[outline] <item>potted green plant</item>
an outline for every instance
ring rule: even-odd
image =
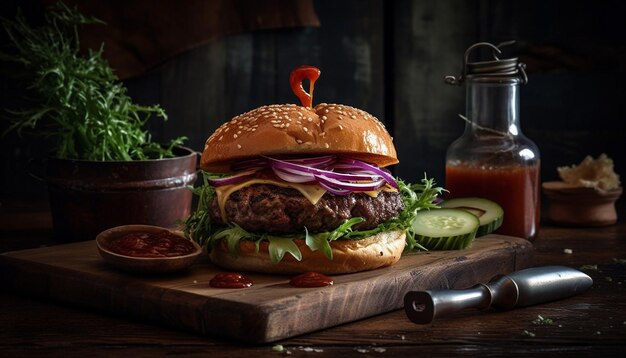
[[[12,52],[0,54],[3,60],[13,62],[22,70],[20,76],[24,81],[29,105],[23,109],[7,111],[6,116],[9,120],[4,133],[13,132],[41,137],[51,143],[52,152],[46,163],[45,179],[47,183],[55,233],[59,239],[70,241],[93,239],[98,232],[110,227],[125,224],[146,224],[170,226],[190,213],[192,196],[187,187],[195,181],[197,154],[181,146],[186,138],[178,138],[165,145],[154,143],[144,126],[152,115],[167,120],[166,112],[158,106],[141,106],[134,103],[126,93],[126,89],[102,55],[102,48],[83,54],[79,51],[79,26],[100,22],[58,2],[45,13],[45,23],[39,27],[31,27],[20,12],[13,20],[3,19],[2,23],[13,48]]]

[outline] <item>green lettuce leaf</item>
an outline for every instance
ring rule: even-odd
[[[319,234],[315,235],[311,235],[305,227],[305,240],[306,244],[312,251],[316,251],[321,249],[325,256],[330,260],[332,260],[333,256],[331,247],[329,242],[324,235]]]
[[[238,249],[240,240],[245,239],[254,239],[254,235],[245,230],[236,224],[233,223],[228,227],[218,232],[213,236],[212,240],[216,241],[222,239],[227,240],[227,245],[230,253],[234,255],[238,254]],[[257,247],[257,253],[258,251],[258,245]]]
[[[269,235],[263,237],[269,241],[269,254],[270,258],[273,263],[277,263],[281,261],[286,253],[291,254],[297,261],[301,261],[302,257],[301,251],[299,250],[298,246],[294,243],[293,238],[288,237],[284,237]]]
[[[352,226],[353,226],[365,220],[359,216],[345,221],[344,223],[334,230],[330,232],[325,232],[312,235],[305,229],[306,245],[313,251],[320,249],[329,260],[333,260],[333,253],[330,245],[330,241],[336,240],[345,236],[352,231]]]

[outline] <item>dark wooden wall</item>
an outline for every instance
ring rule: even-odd
[[[542,158],[542,177],[548,181],[556,177],[556,166],[574,164],[589,154],[596,156],[603,152],[614,158],[618,174],[626,175],[626,144],[624,104],[626,100],[626,32],[623,18],[626,4],[620,1],[528,1],[524,2],[476,0],[318,1],[313,2],[322,26],[260,31],[226,36],[180,55],[147,74],[126,81],[130,93],[137,102],[145,104],[161,103],[171,117],[167,123],[151,123],[151,129],[158,140],[183,135],[189,136],[188,146],[201,151],[205,139],[220,124],[238,114],[264,104],[297,102],[288,85],[289,70],[300,64],[311,64],[322,68],[322,76],[316,85],[314,102],[343,103],[364,109],[384,121],[394,136],[401,163],[393,170],[408,181],[417,181],[426,173],[442,184],[446,148],[462,132],[464,124],[456,115],[464,112],[464,88],[444,85],[443,75],[459,75],[463,51],[474,42],[517,40],[516,53],[528,64],[529,82],[521,91],[522,130],[539,145]],[[43,149],[13,138],[2,138],[2,198],[40,198],[46,194],[42,184],[30,178],[25,160]],[[11,86],[2,81],[3,106],[11,103]]]

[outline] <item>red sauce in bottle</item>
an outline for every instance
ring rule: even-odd
[[[294,277],[289,282],[291,286],[298,287],[304,287],[308,288],[315,287],[322,287],[330,285],[334,283],[333,279],[323,274],[315,272],[307,272]]]
[[[125,256],[151,258],[183,256],[193,253],[196,249],[194,245],[189,240],[165,230],[158,232],[134,232],[113,239],[108,243],[107,247],[110,251]]]
[[[504,210],[504,217],[503,224],[495,233],[531,239],[535,237],[540,218],[539,171],[539,165],[528,166],[514,165],[487,169],[466,165],[448,166],[446,168],[446,182],[445,187],[449,191],[448,198],[463,197],[482,197],[493,201],[501,205]]]
[[[237,273],[218,273],[210,280],[209,285],[215,288],[229,288],[234,289],[251,287],[254,284],[251,280],[241,274]]]
[[[291,88],[293,92],[300,100],[303,106],[308,108],[312,108],[312,98],[314,89],[314,85],[315,81],[319,78],[321,71],[317,68],[313,66],[303,65],[296,68],[291,72],[290,77],[290,82]],[[309,94],[304,90],[302,83],[304,79],[309,79]]]

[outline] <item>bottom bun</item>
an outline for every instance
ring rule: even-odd
[[[210,258],[213,263],[223,268],[231,270],[283,274],[294,274],[312,271],[327,274],[343,274],[369,270],[392,265],[399,260],[405,247],[406,232],[402,230],[383,232],[361,240],[335,240],[330,243],[333,255],[333,260],[328,260],[321,250],[313,251],[306,245],[304,240],[293,240],[302,253],[302,261],[298,261],[288,252],[279,263],[272,263],[269,256],[268,249],[269,244],[265,239],[260,243],[258,254],[256,250],[256,244],[250,241],[242,240],[239,246],[239,252],[236,256],[229,253],[226,240],[221,240],[219,245],[214,246],[210,253]]]

